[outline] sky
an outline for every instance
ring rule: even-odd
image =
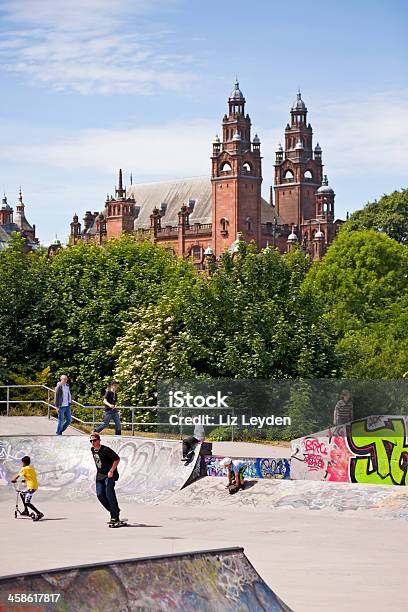
[[[342,0],[284,1],[270,0],[222,2],[211,0],[0,0],[0,187],[14,208],[21,184],[28,220],[35,225],[42,244],[49,244],[56,236],[65,243],[74,212],[82,219],[85,210],[102,211],[107,193],[113,193],[119,167],[123,168],[126,185],[132,171],[133,183],[209,175],[211,144],[227,108],[227,100],[237,75],[255,131],[260,135],[263,160],[263,191],[266,198],[273,180],[274,150],[283,137],[291,106],[299,87],[309,111],[308,117],[322,149],[325,171],[336,194],[336,217],[340,218],[387,192],[408,187],[408,4],[402,0]]]

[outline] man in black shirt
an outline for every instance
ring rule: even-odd
[[[90,437],[91,449],[97,470],[96,477],[96,492],[98,499],[103,506],[110,512],[112,524],[119,523],[119,509],[115,491],[115,483],[119,477],[117,466],[121,458],[110,448],[101,444],[100,437],[98,433],[93,432]]]
[[[110,390],[106,391],[103,402],[105,409],[105,416],[103,421],[94,431],[97,433],[101,432],[104,428],[108,426],[111,420],[113,420],[115,425],[115,435],[121,435],[121,426],[119,414],[116,408],[117,398],[117,392],[118,384],[116,381],[112,381],[110,386]]]

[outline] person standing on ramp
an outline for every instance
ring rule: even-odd
[[[111,518],[110,523],[114,525],[120,523],[119,515],[120,511],[117,500],[115,490],[115,484],[119,477],[117,467],[120,461],[120,457],[111,448],[101,444],[100,437],[98,433],[93,432],[90,437],[91,446],[91,450],[97,470],[96,477],[96,494],[100,502],[110,513]]]

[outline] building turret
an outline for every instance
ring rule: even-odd
[[[69,243],[71,244],[75,244],[80,240],[81,236],[81,224],[78,219],[78,215],[75,213],[73,217],[73,219],[70,225],[70,232]]]
[[[334,204],[335,194],[333,189],[328,183],[327,175],[324,175],[321,186],[317,189],[316,196],[316,218],[320,219],[324,218],[328,220],[334,220]]]
[[[295,228],[296,227],[292,226],[292,230],[287,239],[287,251],[290,252],[295,249],[295,248],[298,244],[298,237],[296,233],[295,232]]]
[[[2,204],[0,210],[0,226],[4,225],[5,226],[13,223],[13,210],[8,203],[6,194],[4,194],[4,196],[2,200]]]
[[[18,200],[16,207],[16,211],[14,215],[14,222],[19,228],[21,232],[25,237],[29,238],[35,242],[36,241],[35,232],[35,225],[31,226],[31,225],[26,218],[25,213],[25,205],[23,201],[22,192],[20,187]]]
[[[323,232],[321,230],[320,225],[319,223],[319,228],[317,232],[315,232],[313,239],[313,259],[319,259],[324,255],[325,247],[325,236]]]
[[[216,258],[234,242],[238,233],[242,233],[246,241],[254,241],[259,245],[261,241],[261,189],[262,177],[260,143],[259,137],[256,133],[251,143],[251,123],[249,115],[245,113],[245,99],[237,80],[234,88],[228,99],[228,114],[222,119],[222,144],[217,141],[213,141],[212,170],[212,233],[214,254]]]
[[[321,184],[322,178],[321,148],[317,144],[313,156],[312,127],[307,122],[307,108],[299,91],[290,111],[292,123],[285,128],[285,145],[284,150],[279,146],[276,152],[275,163],[275,202],[277,213],[284,224],[295,225],[300,228],[303,223],[315,218],[315,192]],[[299,236],[300,240],[304,236]]]

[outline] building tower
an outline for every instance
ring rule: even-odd
[[[35,225],[31,226],[31,225],[26,218],[25,213],[25,205],[23,201],[22,192],[20,186],[18,201],[16,207],[16,211],[14,215],[14,222],[19,228],[23,236],[30,239],[34,242],[36,242],[35,231]]]
[[[69,243],[72,244],[77,244],[78,242],[81,238],[81,223],[79,222],[78,215],[75,213],[73,217],[73,221],[70,224],[70,234]]]
[[[120,237],[124,232],[129,233],[133,232],[135,215],[135,201],[133,197],[126,197],[126,189],[123,185],[122,174],[122,170],[119,169],[118,185],[115,189],[115,198],[107,198],[105,203],[104,226],[107,239],[114,237]]]
[[[13,223],[13,210],[8,203],[6,195],[4,193],[4,196],[2,200],[2,204],[0,210],[0,226],[5,226],[9,225]]]
[[[280,144],[276,152],[275,169],[275,202],[277,213],[284,224],[293,225],[299,228],[306,221],[315,218],[316,212],[315,192],[322,183],[322,152],[318,143],[313,152],[312,127],[307,121],[307,109],[299,91],[291,109],[291,125],[287,124],[285,131],[285,145],[284,150]]]
[[[240,232],[246,241],[254,241],[260,245],[261,217],[261,187],[262,179],[260,145],[260,141],[257,135],[251,140],[251,123],[249,115],[245,113],[245,99],[236,80],[234,88],[228,100],[228,115],[225,114],[222,123],[222,140],[217,136],[213,142],[212,165],[212,238],[214,255],[217,257],[232,244]]]

